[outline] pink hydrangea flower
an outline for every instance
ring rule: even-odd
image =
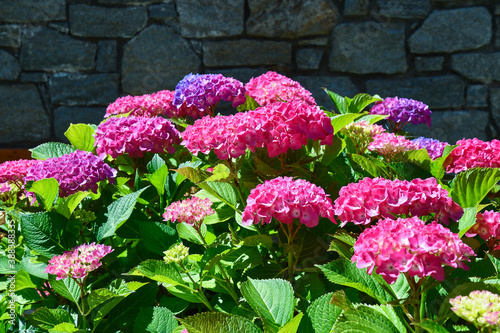
[[[90,244],[83,244],[74,248],[70,251],[66,251],[61,255],[55,256],[49,260],[49,265],[46,267],[45,272],[50,274],[57,275],[56,280],[60,280],[69,277],[77,279],[86,277],[88,273],[96,269],[102,265],[100,261],[106,255],[114,251],[110,246],[92,243]]]
[[[212,108],[216,106],[220,100],[231,102],[234,108],[246,102],[245,90],[241,82],[231,77],[225,77],[221,74],[187,74],[176,86],[173,104],[179,108],[185,106],[189,108],[196,108],[202,113],[210,114]]]
[[[368,274],[371,274],[376,267],[376,273],[381,275],[388,284],[393,284],[401,273],[408,273],[410,277],[416,276],[420,278],[430,276],[439,281],[443,281],[445,276],[443,265],[468,270],[468,266],[463,263],[471,260],[467,257],[476,256],[472,249],[461,241],[458,235],[436,222],[427,225],[417,217],[396,220],[390,219],[380,220],[376,225],[366,229],[362,232],[354,245],[354,253],[352,260],[358,268],[368,268]]]
[[[477,213],[476,217],[476,221],[474,225],[464,234],[468,237],[473,237],[479,235],[487,244],[490,251],[500,250],[500,213],[493,211],[486,211],[482,213]]]
[[[111,167],[98,157],[89,152],[80,151],[76,151],[69,154],[54,158],[50,158],[43,161],[39,161],[28,169],[25,179],[25,183],[31,180],[35,181],[47,178],[55,178],[59,184],[59,196],[66,197],[77,192],[90,190],[96,194],[99,182],[108,179],[112,179],[116,177],[117,171]]]
[[[358,154],[361,154],[365,152],[370,142],[372,142],[375,135],[386,132],[386,131],[381,125],[371,124],[363,120],[358,122],[352,123],[343,128],[339,131],[351,139],[355,147]]]
[[[460,317],[473,324],[476,328],[482,332],[486,332],[487,328],[489,332],[498,332],[500,329],[500,322],[499,318],[500,312],[500,296],[489,291],[485,290],[476,290],[471,292],[466,296],[461,295],[449,300],[452,306],[451,310],[457,314]]]
[[[247,112],[229,116],[219,116],[212,118],[207,117],[196,121],[193,125],[188,126],[182,134],[184,146],[196,156],[200,152],[207,154],[213,149],[219,159],[235,158],[244,154],[247,148],[254,153],[256,148],[267,147],[269,156],[275,157],[286,152],[290,149],[295,150],[299,149],[306,144],[308,139],[319,140],[321,144],[331,145],[333,140],[333,129],[330,119],[316,106],[311,106],[299,101],[294,101],[288,103],[280,102],[267,105]]]
[[[259,105],[264,106],[276,102],[287,102],[295,100],[299,100],[309,105],[316,105],[316,103],[310,92],[302,87],[299,83],[287,77],[272,71],[268,72],[250,80],[245,86],[246,93],[256,101]]]
[[[446,165],[446,173],[458,173],[469,169],[478,167],[483,168],[500,168],[500,141],[495,139],[489,142],[485,142],[476,138],[471,139],[463,139],[456,142],[458,146],[449,155],[450,162]]]
[[[394,98],[389,97],[382,101],[376,102],[374,106],[370,110],[370,114],[389,115],[388,120],[394,122],[396,125],[396,132],[409,122],[416,125],[419,124],[427,124],[430,128],[431,124],[431,112],[426,104],[422,103],[422,102],[410,99],[394,97]]]
[[[151,94],[147,94],[139,96],[127,96],[121,97],[107,107],[105,117],[108,117],[112,115],[118,115],[129,114],[133,116],[153,117],[161,115],[164,115],[168,117],[176,117],[177,113],[176,107],[172,104],[174,97],[174,91],[164,90]]]
[[[350,222],[356,224],[365,225],[382,218],[393,218],[397,216],[423,216],[435,213],[434,219],[448,225],[450,219],[458,221],[463,214],[463,209],[450,198],[448,192],[439,185],[434,177],[423,180],[418,178],[411,181],[403,180],[389,180],[381,178],[365,178],[357,183],[352,183],[341,188],[339,196],[335,201],[335,213],[342,222],[341,227]]]
[[[436,159],[442,156],[444,149],[448,144],[447,142],[442,142],[436,139],[421,137],[414,139],[411,141],[415,143],[422,149],[426,149],[428,152],[431,159]]]
[[[415,143],[407,139],[403,136],[399,136],[392,133],[386,133],[388,132],[378,134],[373,137],[373,141],[368,145],[367,150],[374,151],[390,160],[398,153],[411,150],[417,150],[421,148]]]
[[[209,198],[202,199],[195,197],[191,197],[183,200],[171,203],[166,209],[163,215],[165,221],[170,221],[174,222],[185,223],[194,227],[198,229],[206,216],[215,214],[215,211],[211,208],[212,202]]]
[[[323,189],[302,179],[293,180],[291,177],[280,177],[266,181],[253,189],[247,199],[247,204],[242,216],[242,223],[245,225],[270,223],[273,217],[283,223],[293,223],[294,219],[299,219],[300,222],[310,228],[318,224],[320,215],[336,223],[334,218],[332,201],[324,191]]]
[[[17,181],[22,183],[23,182],[29,168],[40,161],[36,160],[30,160],[20,159],[22,160],[8,161],[0,164],[0,183],[15,182]]]
[[[164,153],[165,151],[171,154],[175,152],[175,145],[181,142],[179,133],[172,123],[166,119],[161,117],[146,118],[142,117],[129,116],[129,117],[114,118],[109,118],[104,122],[100,124],[94,134],[95,140],[96,151],[99,156],[104,159],[107,154],[114,158],[120,155],[127,154],[132,157],[142,157],[144,153]]]

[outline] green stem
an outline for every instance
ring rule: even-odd
[[[184,272],[188,277],[191,281],[195,287],[197,291],[201,297],[200,299],[203,303],[211,312],[215,312],[215,310],[209,302],[205,295],[204,294],[202,289],[201,284],[197,284],[186,269],[185,268],[182,263],[179,263],[179,264],[184,271]]]

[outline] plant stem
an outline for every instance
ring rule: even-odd
[[[205,295],[204,294],[202,289],[201,284],[197,284],[191,276],[187,270],[182,263],[179,263],[184,272],[188,277],[191,281],[195,287],[197,291],[201,297],[200,299],[203,303],[211,312],[215,312],[215,310],[209,302]]]

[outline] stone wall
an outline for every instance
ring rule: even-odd
[[[334,107],[320,87],[325,87],[342,95],[352,96],[359,92],[377,93],[383,97],[396,96],[418,99],[429,105],[434,112],[432,131],[422,125],[409,129],[415,133],[453,142],[465,136],[487,139],[500,137],[500,2],[495,0],[168,0],[18,0],[0,2],[0,142],[2,147],[29,147],[48,140],[64,140],[64,132],[71,122],[99,123],[107,105],[121,95],[147,93],[165,89],[174,89],[177,82],[189,73],[221,73],[244,82],[269,70],[277,71],[295,79],[312,92],[319,104],[329,108]]]

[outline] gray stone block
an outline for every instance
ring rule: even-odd
[[[422,25],[409,39],[409,46],[412,53],[420,54],[442,52],[451,53],[456,51],[471,50],[479,48],[489,43],[492,35],[492,17],[489,11],[484,7],[476,7],[472,8],[463,8],[447,10],[436,10],[429,15]]]
[[[105,106],[114,101],[119,97],[119,74],[83,74],[59,73],[52,76],[49,81],[49,85],[51,94],[51,101],[52,105],[64,105],[68,106],[81,105],[101,105]]]
[[[34,29],[28,34],[24,34],[22,40],[23,45],[20,58],[22,69],[30,71],[70,71],[89,70],[94,67],[94,60],[96,52],[96,44],[89,42],[75,39],[71,37],[46,28]]]
[[[331,0],[288,0],[284,1],[266,0],[249,0],[250,16],[246,23],[246,31],[247,35],[252,36],[282,38],[298,38],[308,36],[329,34],[334,26],[338,23],[340,16],[337,9]]]
[[[490,90],[490,101],[492,113],[494,119],[498,127],[499,126],[500,128],[500,87],[491,87]],[[500,137],[500,133],[497,133],[497,138]]]
[[[234,0],[230,1],[220,0],[177,0],[177,11],[178,9],[182,36],[190,38],[224,37],[227,36],[237,36],[243,34],[244,28],[244,0]]]
[[[500,51],[495,53],[479,53],[457,54],[452,55],[451,60],[451,69],[470,79],[485,83],[493,81],[500,81]]]
[[[464,106],[465,88],[465,82],[457,76],[448,75],[446,76],[423,77],[408,79],[399,79],[369,80],[366,82],[367,92],[370,94],[379,94],[382,98],[395,96],[418,100],[428,105],[431,110],[436,109],[460,108]]]
[[[237,66],[275,65],[278,64],[290,64],[292,60],[292,48],[291,43],[280,41],[265,41],[243,39],[239,40],[219,41],[208,41],[203,43],[204,61],[205,66],[210,67]]]
[[[44,83],[48,81],[48,75],[47,73],[39,72],[22,72],[20,78],[22,83]]]
[[[197,74],[200,69],[200,60],[196,53],[192,50],[188,42],[183,38],[166,27],[156,25],[152,25],[145,29],[125,45],[123,54],[122,65],[122,86],[125,93],[135,95],[149,93],[165,89],[174,89],[178,82],[186,75],[192,72]]]
[[[441,111],[432,113],[432,124],[431,128],[423,124],[417,125],[408,124],[408,125],[404,127],[404,130],[416,136],[422,136],[437,139],[443,142],[447,142],[450,144],[454,144],[459,140],[466,138],[477,138],[481,140],[487,140],[486,131],[489,122],[488,119],[488,112],[482,111],[472,111],[466,110],[464,111]]]
[[[107,5],[147,5],[161,3],[167,3],[176,2],[173,0],[98,0],[96,1],[100,4]]]
[[[146,7],[106,8],[98,6],[80,5],[72,5],[69,7],[70,17],[70,26],[71,34],[76,36],[91,37],[128,38],[132,37],[146,26],[148,16]]]
[[[500,49],[500,17],[496,17],[495,19],[496,29],[495,38],[494,42],[495,48]]]
[[[18,22],[22,23],[45,22],[57,20],[66,20],[65,0],[17,0],[15,1],[5,0],[0,2],[0,22]]]
[[[21,67],[19,61],[14,57],[6,51],[0,50],[0,80],[12,81],[17,79],[21,71]]]
[[[303,39],[298,41],[298,45],[301,46],[326,46],[328,42],[328,38],[326,37],[319,37],[317,38]]]
[[[178,17],[176,9],[174,3],[166,3],[168,4],[163,4],[153,5],[149,7],[149,17],[153,19],[165,20],[166,19],[176,18]]]
[[[369,13],[370,1],[368,0],[346,0],[345,2],[343,15],[347,17],[352,17],[365,16]]]
[[[0,85],[0,96],[2,96],[2,103],[0,103],[0,117],[2,120],[0,123],[0,143],[13,143],[24,144],[28,143],[32,144],[49,139],[50,135],[50,119],[44,107],[39,93],[35,85],[31,84],[16,84],[14,85]]]
[[[16,48],[20,46],[20,37],[21,33],[20,26],[16,25],[3,25],[5,26],[0,26],[0,47],[11,47]]]
[[[86,124],[94,124],[98,125],[104,118],[105,112],[106,107],[59,107],[54,110],[54,130],[56,139],[60,141],[67,142],[68,141],[64,134],[68,129],[71,124],[85,123]]]
[[[500,4],[497,4],[495,7],[495,9],[494,14],[496,15],[500,15]]]
[[[419,19],[427,16],[431,9],[431,5],[430,0],[377,0],[377,6],[379,11],[379,15],[381,15],[387,18]]]
[[[324,54],[324,50],[319,48],[301,48],[297,50],[296,57],[297,68],[306,70],[308,69],[313,70],[319,69],[321,60]]]
[[[393,74],[405,72],[408,68],[406,58],[405,45],[404,24],[382,24],[372,21],[371,22],[351,23],[345,23],[340,25],[335,28],[332,34],[332,43],[331,54],[329,60],[329,70],[334,71],[345,72],[358,74],[379,73]]]
[[[114,40],[103,40],[98,42],[96,65],[96,70],[99,72],[115,72],[117,69],[117,42]]]
[[[318,105],[323,106],[330,110],[334,108],[334,104],[333,103],[327,94],[322,88],[325,88],[342,96],[354,97],[359,91],[350,78],[342,76],[294,76],[293,79],[299,82],[303,87],[311,92]]]
[[[416,57],[415,60],[415,69],[420,72],[434,72],[443,70],[444,56],[435,56],[433,57]]]
[[[488,105],[488,86],[484,85],[472,85],[467,87],[467,94],[466,101],[468,106],[471,107],[487,107]]]

